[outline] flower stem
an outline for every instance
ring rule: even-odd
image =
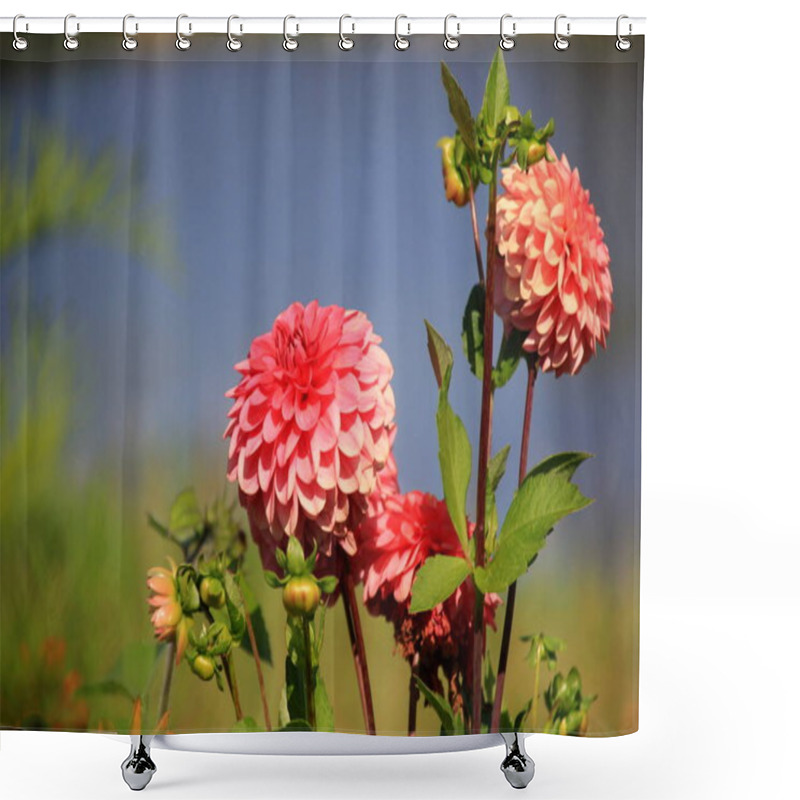
[[[342,580],[342,597],[353,656],[365,725],[367,734],[375,735],[376,731],[369,675],[366,658],[366,652],[358,609],[356,603],[353,579],[346,564]]]
[[[408,729],[408,736],[416,736],[416,731],[417,709],[419,697],[419,688],[416,681],[418,670],[417,666],[419,655],[415,654],[411,669],[409,687]]]
[[[302,623],[303,628],[304,652],[306,707],[309,724],[312,730],[316,730],[316,715],[314,697],[313,664],[313,658],[311,636],[311,621],[305,618]]]
[[[507,667],[516,598],[516,581],[509,586],[506,606],[500,653],[499,657],[495,696],[493,705],[490,731],[499,732],[503,693]],[[535,363],[526,359],[528,366],[525,407],[523,419],[523,425],[519,464],[519,475],[518,482],[521,486],[527,473],[527,464],[535,383],[537,372]]]
[[[254,630],[250,614],[247,609],[243,593],[240,586],[239,590],[251,648],[255,665],[266,729],[268,731],[272,731],[264,678]]]
[[[479,280],[480,284],[484,284],[485,280],[483,266],[479,231],[478,227],[476,205],[474,192],[474,188],[471,177],[469,177],[469,196],[471,219],[474,246]]]
[[[173,640],[167,645],[166,654],[167,662],[160,696],[158,718],[163,718],[168,709],[171,686],[174,670],[176,645]]]
[[[484,323],[484,362],[482,383],[477,485],[477,503],[476,526],[474,537],[475,547],[475,566],[484,566],[485,558],[486,496],[488,463],[491,455],[493,399],[493,344],[494,310],[493,302],[494,288],[494,261],[496,249],[496,233],[497,167],[498,151],[493,162],[492,179],[490,186],[488,222],[486,232],[487,245]],[[472,678],[472,707],[471,724],[473,733],[480,733],[482,701],[482,660],[484,645],[484,599],[476,584],[475,589],[475,608],[473,621]]]

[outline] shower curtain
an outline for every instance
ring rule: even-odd
[[[577,37],[560,53],[549,36],[526,36],[504,52],[495,36],[469,36],[449,52],[438,37],[419,36],[402,52],[385,36],[356,36],[353,49],[342,53],[334,36],[305,36],[295,52],[282,50],[279,37],[252,36],[237,53],[225,49],[225,36],[198,37],[181,53],[168,35],[147,36],[130,52],[111,34],[85,36],[73,52],[56,36],[34,37],[24,53],[2,37],[0,309],[2,490],[0,517],[0,727],[82,731],[176,732],[309,730],[422,736],[516,730],[595,736],[629,733],[637,729],[640,388],[642,38],[620,53],[611,37]]]

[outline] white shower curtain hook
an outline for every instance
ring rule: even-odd
[[[64,41],[63,45],[66,50],[73,51],[79,47],[79,42],[77,36],[74,36],[69,33],[69,19],[76,19],[76,14],[67,14],[64,19]],[[76,32],[79,32],[80,28],[79,23],[76,23]]]
[[[191,45],[191,40],[181,32],[181,21],[188,18],[188,14],[179,14],[176,19],[176,48],[182,51],[187,50]],[[191,34],[191,22],[189,25],[189,31]]]
[[[406,15],[402,14],[395,17],[395,39],[394,46],[399,51],[405,51],[410,45],[410,41],[408,37],[411,35],[411,27],[410,22],[407,22],[407,32],[406,37],[401,36],[399,32],[399,23],[401,19],[408,19]]]
[[[555,17],[554,26],[554,46],[556,50],[563,51],[567,49],[570,43],[568,38],[571,34],[571,29],[570,22],[567,20],[566,29],[566,37],[559,32],[559,21],[562,19],[567,19],[567,15],[560,14]]]
[[[619,51],[624,52],[630,49],[631,45],[631,41],[627,38],[623,37],[621,33],[621,24],[622,20],[627,20],[630,18],[626,15],[621,15],[617,18],[616,29],[617,40],[615,46]],[[628,24],[628,35],[632,34],[632,26],[630,22]]]
[[[127,24],[129,19],[135,19],[134,15],[130,14],[126,14],[123,18],[122,25],[122,38],[121,47],[127,51],[132,51],[138,46],[138,42],[134,34],[134,36],[129,35],[127,31]],[[135,24],[134,29],[138,32],[138,24]]]
[[[288,32],[288,21],[296,19],[294,15],[288,15],[284,18],[283,31],[284,40],[283,43],[283,48],[289,52],[296,50],[299,45],[296,37],[291,36]],[[299,25],[296,29],[299,34]]]
[[[516,35],[516,25],[511,14],[504,14],[500,20],[500,41],[499,46],[506,51],[513,49],[515,45],[515,41],[513,37]],[[506,34],[504,30],[504,24],[507,19],[512,19],[511,28],[511,35]]]
[[[19,19],[25,19],[24,15],[19,14],[14,16],[12,25],[13,39],[13,48],[18,51],[23,51],[27,49],[29,43],[25,38],[20,36],[17,28]],[[27,22],[26,24],[26,31],[27,29]]]
[[[349,14],[345,14],[340,17],[339,24],[339,48],[344,51],[350,51],[354,46],[354,40],[346,36],[343,31],[343,24],[346,19],[353,19]],[[352,23],[351,28],[351,32],[355,32],[355,23]]]
[[[459,46],[460,42],[458,38],[460,34],[460,22],[455,14],[448,14],[444,20],[444,38],[443,45],[447,50],[452,51],[456,50]],[[451,35],[448,30],[448,24],[451,19],[456,19],[456,31],[455,35]]]
[[[228,17],[227,26],[227,34],[228,40],[226,44],[227,49],[232,52],[238,52],[242,47],[242,40],[232,33],[232,21],[240,19],[237,15],[232,15]],[[242,31],[242,27],[240,24],[240,34]]]

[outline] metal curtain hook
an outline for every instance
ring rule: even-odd
[[[460,43],[458,37],[460,34],[460,22],[455,14],[449,14],[445,17],[444,24],[444,38],[443,45],[447,50],[452,51],[456,50],[459,46]],[[456,19],[456,31],[455,35],[451,35],[448,30],[448,24],[451,19]]]
[[[127,51],[132,51],[138,46],[138,42],[135,36],[130,36],[127,31],[127,24],[129,19],[135,19],[134,15],[130,14],[126,14],[123,18],[122,25],[122,38],[121,47]],[[136,24],[134,29],[138,31],[138,24]]]
[[[63,44],[64,48],[70,51],[74,51],[78,48],[79,44],[78,38],[69,33],[69,20],[77,18],[75,14],[67,14],[64,19],[64,42]],[[76,23],[76,32],[79,32],[80,28],[78,23]]]
[[[240,18],[236,15],[232,15],[228,17],[227,26],[227,34],[228,40],[226,44],[227,49],[232,52],[238,52],[242,47],[242,41],[232,33],[232,21]],[[242,30],[242,28],[240,24],[240,34]]]
[[[507,51],[513,49],[515,45],[515,41],[513,37],[516,33],[516,24],[512,20],[511,29],[511,36],[507,35],[504,30],[504,24],[506,19],[512,19],[512,15],[510,14],[504,14],[500,20],[500,41],[499,45],[502,49]]]
[[[559,33],[559,21],[562,19],[567,19],[567,15],[560,14],[555,17],[554,26],[554,45],[555,49],[561,51],[566,50],[569,46],[569,41],[568,37],[570,36],[570,22],[568,21],[566,25],[566,37]]]
[[[297,49],[299,45],[297,38],[291,36],[288,32],[288,22],[295,19],[295,17],[291,15],[287,15],[284,19],[283,32],[284,37],[283,48],[287,51],[291,52]],[[297,28],[299,34],[299,25]]]
[[[13,39],[13,46],[15,50],[22,51],[26,50],[29,44],[26,38],[20,36],[18,32],[18,20],[25,19],[24,15],[19,14],[14,16],[12,25]],[[26,31],[27,29],[27,22],[26,24]]]
[[[179,14],[176,19],[176,48],[182,51],[187,50],[191,45],[191,41],[181,31],[181,21],[188,18],[188,14]],[[191,22],[188,27],[191,34]]]
[[[346,19],[352,19],[351,15],[345,14],[340,17],[339,24],[339,46],[342,51],[350,51],[354,46],[354,41],[343,33],[343,24]],[[353,22],[352,27],[352,31],[355,32],[355,25]]]
[[[407,23],[407,33],[405,38],[399,34],[399,23],[401,19],[408,19],[406,15],[400,14],[395,19],[395,39],[394,46],[399,51],[405,51],[410,45],[410,41],[407,37],[410,36],[410,23]]]
[[[615,45],[618,50],[624,52],[630,49],[631,45],[631,41],[627,38],[623,37],[621,33],[621,24],[622,20],[627,20],[630,18],[626,15],[621,15],[617,18],[616,29],[617,40]],[[632,27],[629,21],[628,26],[628,35],[632,34]]]

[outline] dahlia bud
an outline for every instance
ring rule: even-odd
[[[195,573],[193,568],[187,565],[183,565],[177,569],[177,583],[183,611],[187,613],[192,613],[200,609],[200,597],[197,586]]]
[[[299,540],[295,536],[291,536],[288,541],[286,553],[286,569],[289,574],[295,576],[301,576],[305,574],[307,570],[306,560],[302,546]]]
[[[455,140],[451,137],[444,137],[437,142],[442,151],[442,172],[447,200],[460,207],[464,206],[469,201],[469,190],[455,162]]]
[[[314,578],[310,576],[292,577],[287,583],[283,591],[283,604],[288,614],[308,618],[312,618],[320,603],[321,593],[319,586]]]
[[[219,579],[212,577],[204,577],[200,585],[200,596],[204,604],[211,608],[220,608],[224,606],[226,597],[224,587]]]
[[[225,655],[230,652],[233,643],[231,634],[228,628],[222,622],[215,622],[208,628],[206,639],[206,644],[207,652],[211,655]]]
[[[536,163],[546,156],[546,145],[536,141],[532,141],[527,152],[527,162],[528,166]]]
[[[215,675],[215,668],[213,660],[209,656],[203,655],[197,655],[191,663],[190,665],[193,672],[204,681],[209,681]]]

